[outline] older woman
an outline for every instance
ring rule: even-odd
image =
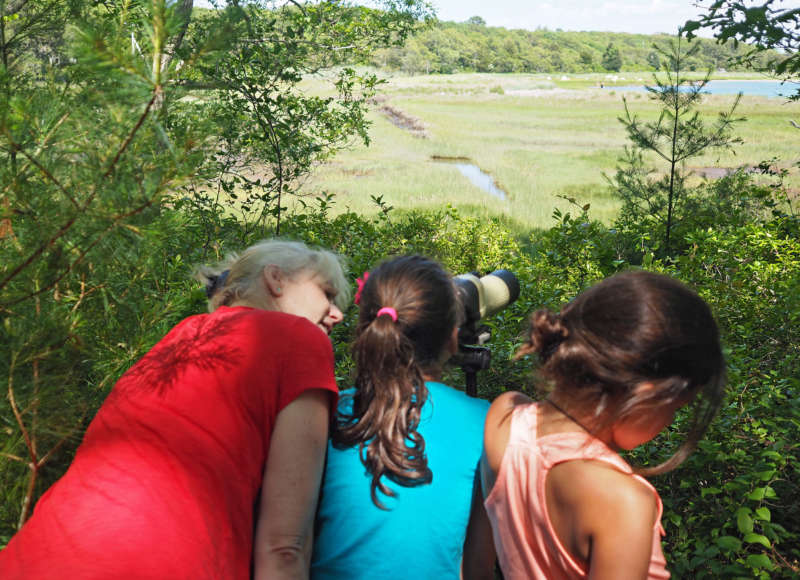
[[[118,381],[89,427],[69,471],[40,499],[32,517],[0,554],[0,575],[4,580],[55,578],[220,579],[271,578],[300,578],[307,574],[314,515],[324,461],[330,413],[337,399],[332,350],[327,334],[342,320],[341,306],[348,292],[339,260],[331,252],[310,249],[299,243],[272,240],[257,244],[215,268],[203,268],[198,275],[208,287],[210,313],[184,319]]]

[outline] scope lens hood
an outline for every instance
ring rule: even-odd
[[[490,275],[498,277],[508,286],[509,298],[508,304],[512,303],[518,299],[520,295],[520,287],[518,279],[514,273],[506,269],[500,269],[491,273]]]

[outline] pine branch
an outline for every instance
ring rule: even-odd
[[[59,228],[56,233],[39,246],[27,259],[15,267],[0,283],[0,290],[6,287],[12,280],[29,267],[46,251],[71,230],[79,218],[83,216],[96,197],[99,190],[99,184],[95,184],[94,188],[77,212]],[[162,92],[160,86],[156,86],[153,91],[153,95],[139,119],[119,148],[115,156],[101,177],[106,180],[112,173],[122,155],[128,147],[149,115],[152,108],[157,99]],[[3,306],[15,304],[20,300],[15,300]],[[36,292],[27,296],[31,297],[40,293]],[[63,278],[63,274],[59,279]]]

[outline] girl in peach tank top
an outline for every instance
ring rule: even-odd
[[[661,546],[662,503],[654,487],[643,476],[661,474],[679,465],[691,452],[718,410],[723,396],[725,370],[717,327],[707,304],[687,286],[667,276],[641,271],[631,271],[615,275],[583,292],[557,314],[542,309],[531,316],[529,336],[516,357],[536,353],[541,362],[537,375],[547,387],[545,399],[537,404],[521,393],[506,392],[493,402],[486,419],[480,485],[485,496],[483,526],[489,526],[505,580],[551,580],[590,578],[594,580],[669,579]],[[675,411],[691,403],[694,414],[685,443],[667,461],[653,467],[632,469],[618,453],[650,441],[673,421]],[[476,501],[472,520],[480,522],[480,503]],[[465,565],[464,577],[469,579],[471,570]],[[478,528],[471,536],[481,538]]]
[[[652,531],[651,554],[647,578],[655,580],[669,578],[661,546],[661,538],[664,534],[660,522],[662,507],[657,491],[643,478],[634,474],[630,466],[616,453],[599,440],[583,432],[553,434],[536,438],[539,403],[516,406],[512,411],[509,440],[495,484],[484,503],[493,526],[495,543],[502,568],[508,578],[546,578],[550,580],[589,577],[584,563],[572,557],[554,531],[548,513],[545,495],[545,480],[551,468],[563,462],[578,460],[589,460],[601,462],[635,479],[651,492],[658,508]]]

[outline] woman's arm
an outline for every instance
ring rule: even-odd
[[[461,571],[461,580],[494,580],[496,556],[490,522],[483,504],[484,496],[481,487],[480,469],[477,469],[473,489],[471,511],[463,551]]]
[[[318,388],[304,392],[279,413],[273,430],[263,482],[261,500],[256,530],[254,550],[255,580],[301,579],[307,578],[311,554],[314,517],[317,505],[327,445],[331,400],[331,393]]]

